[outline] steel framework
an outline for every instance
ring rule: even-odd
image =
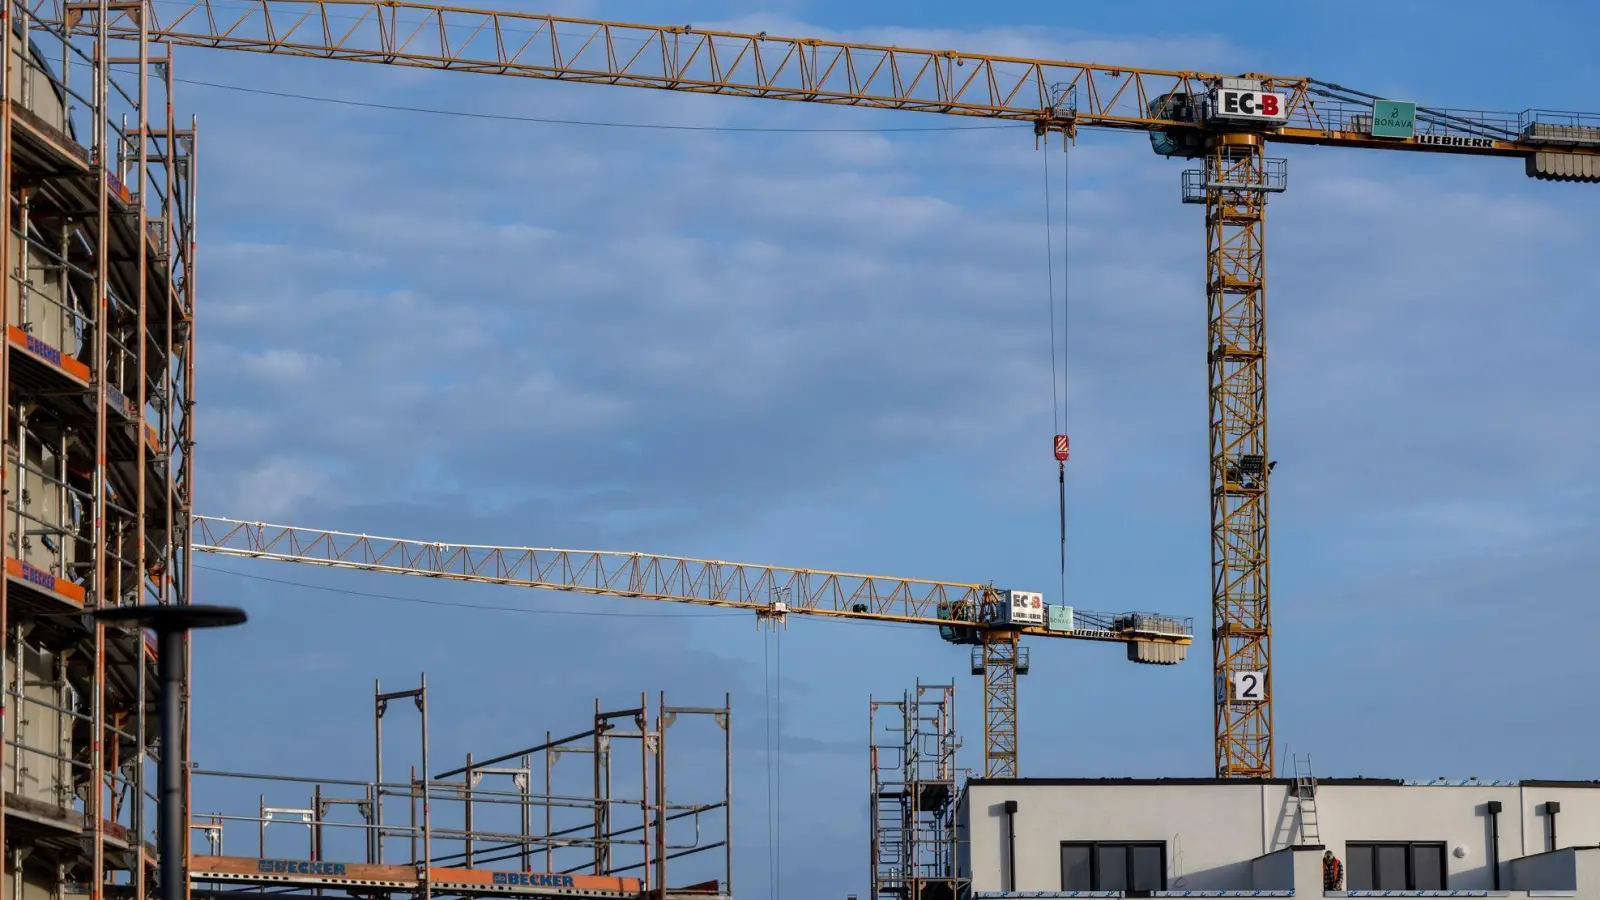
[[[1204,123],[1172,120],[1170,99],[1202,95],[1227,74],[1067,61],[668,25],[641,24],[396,0],[173,0],[150,14],[161,39],[188,46],[617,86],[1006,120],[1069,132],[1078,127],[1204,134]],[[1521,112],[1417,107],[1418,137],[1394,140],[1371,134],[1372,95],[1304,76],[1252,74],[1268,89],[1285,94],[1285,121],[1272,129],[1272,140],[1319,145],[1525,158],[1528,175],[1555,180],[1600,180],[1595,149],[1573,139],[1571,129],[1600,125],[1595,114],[1532,109]],[[111,29],[133,31],[143,0],[122,0],[111,5],[129,11],[111,22]],[[28,0],[43,9],[61,0]]]
[[[636,552],[480,545],[385,537],[197,515],[192,519],[195,552],[367,571],[773,612],[774,603],[784,603],[782,613],[854,618],[948,627],[966,622],[950,612],[992,602],[993,587],[981,584],[894,577],[660,555]],[[1071,630],[1051,630],[1044,626],[1018,626],[1015,631],[1029,636],[1128,644],[1141,643],[1182,646],[1192,642],[1183,620],[1148,614],[1099,612],[1074,608]],[[1170,630],[1156,631],[1158,622]]]
[[[1272,708],[1271,703],[1268,485],[1273,464],[1267,447],[1264,212],[1268,194],[1286,188],[1283,160],[1264,159],[1262,141],[1255,135],[1227,135],[1217,139],[1201,170],[1187,172],[1185,199],[1206,205],[1210,391],[1213,641],[1217,695],[1215,705],[1216,760],[1225,761],[1228,774],[1243,777],[1270,777],[1273,773]]]
[[[532,746],[486,757],[466,754],[462,764],[434,774],[430,766],[429,695],[425,673],[416,688],[374,691],[374,767],[372,780],[302,777],[197,769],[205,794],[236,795],[243,780],[265,785],[253,811],[193,814],[190,833],[204,840],[205,853],[193,857],[189,878],[194,896],[212,900],[257,895],[265,887],[308,889],[320,896],[583,896],[630,900],[657,895],[672,876],[681,881],[665,897],[731,897],[731,705],[688,708],[640,693],[636,705],[607,710],[596,701],[590,727],[570,735],[544,737]],[[385,726],[407,706],[415,711],[415,760],[405,781],[393,779],[393,741],[385,757]],[[690,784],[720,781],[704,798],[686,800],[668,793],[680,771]],[[267,841],[284,827],[303,831],[292,844]],[[677,746],[683,762],[669,768],[668,735]]]
[[[876,900],[952,900],[964,896],[968,880],[958,874],[955,802],[961,773],[956,764],[960,745],[955,724],[954,685],[924,685],[919,682],[899,700],[869,700],[872,897]]]
[[[155,770],[161,754],[183,749],[158,746],[154,704],[156,646],[147,633],[97,624],[84,613],[107,606],[189,603],[189,529],[192,465],[193,312],[195,296],[195,130],[174,121],[171,47],[156,43],[141,16],[113,34],[108,22],[128,4],[106,0],[66,5],[0,0],[0,107],[6,160],[0,167],[0,255],[6,271],[0,383],[8,408],[0,444],[4,450],[4,577],[0,579],[0,627],[5,643],[0,679],[4,693],[0,838],[11,897],[33,892],[58,897],[77,884],[95,900],[111,890],[143,897],[156,876],[153,845]]]
[[[1019,646],[1018,631],[993,629],[984,633],[982,646],[976,649],[982,656],[982,667],[974,666],[974,673],[984,677],[985,717],[985,776],[991,778],[1013,778],[1019,776],[1017,745],[1017,678],[1028,670],[1023,660],[1025,649]]]
[[[199,516],[192,520],[196,552],[369,571],[752,610],[765,619],[779,619],[794,614],[921,624],[937,627],[947,642],[974,646],[972,673],[985,677],[986,777],[1017,777],[1017,676],[1027,672],[1027,649],[1019,646],[1021,635],[1125,644],[1130,661],[1158,665],[1176,664],[1184,658],[1193,635],[1193,620],[1146,613],[1113,613],[1068,609],[1063,621],[1034,627],[1004,623],[994,586],[790,568],[627,552],[467,545],[380,537]]]

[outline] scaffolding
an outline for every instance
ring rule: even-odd
[[[59,898],[70,892],[145,896],[154,884],[155,773],[161,751],[153,701],[156,646],[142,630],[98,625],[87,613],[106,606],[188,603],[195,230],[195,129],[175,122],[171,47],[151,42],[140,3],[1,0],[0,59],[4,59],[0,119],[7,159],[0,167],[0,253],[6,272],[0,383],[8,408],[0,439],[4,452],[3,569],[0,585],[0,688],[4,693],[0,817],[6,892],[12,898]],[[105,25],[113,10],[132,12],[140,25],[113,38]]]
[[[415,688],[387,691],[375,684],[372,780],[303,777],[197,770],[199,803],[211,794],[236,794],[245,780],[264,785],[253,811],[192,815],[189,881],[194,900],[231,900],[272,887],[320,896],[360,898],[500,895],[723,900],[731,896],[731,711],[727,696],[718,707],[674,706],[639,694],[637,706],[609,710],[596,701],[589,729],[557,738],[547,731],[540,742],[520,750],[480,757],[468,752],[460,764],[435,773],[430,751],[428,690],[425,674]],[[418,720],[408,745],[419,751],[404,780],[395,780],[385,750],[386,725],[410,707]],[[704,799],[675,799],[668,789],[680,776]],[[720,751],[720,769],[710,763]]]
[[[966,896],[967,879],[957,875],[957,839],[954,801],[962,773],[955,764],[960,744],[955,727],[954,685],[926,685],[919,683],[898,700],[870,700],[869,721],[871,774],[872,896],[875,900],[950,900]]]

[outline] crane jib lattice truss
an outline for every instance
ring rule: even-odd
[[[1268,488],[1272,463],[1267,450],[1264,214],[1267,195],[1287,188],[1286,164],[1263,153],[1269,142],[1521,158],[1531,178],[1600,183],[1600,115],[1542,110],[1499,112],[1399,103],[1309,77],[1223,74],[1050,60],[673,26],[645,25],[380,0],[189,0],[156,8],[145,2],[26,0],[34,15],[110,35],[139,36],[171,44],[654,89],[1030,122],[1036,133],[1094,128],[1147,131],[1157,154],[1200,161],[1200,167],[1183,173],[1183,200],[1206,206],[1212,556],[1212,632],[1215,675],[1215,762],[1221,777],[1253,777],[1273,773]],[[1015,696],[1002,677],[985,693]],[[1006,646],[986,647],[985,659],[1004,657]]]
[[[1128,644],[1130,660],[1155,664],[1177,663],[1192,640],[1192,621],[1149,613],[1108,613],[1074,609],[1052,627],[1010,623],[1002,592],[988,585],[890,577],[624,552],[468,545],[396,539],[196,515],[191,535],[196,552],[474,582],[751,610],[767,618],[795,614],[937,626],[946,641],[980,647],[973,672],[984,676],[986,688],[986,770],[998,778],[1016,776],[1016,681],[1021,635]]]
[[[1214,133],[1207,120],[1191,118],[1187,98],[1209,97],[1223,82],[1250,82],[1281,99],[1275,118],[1237,114],[1231,125],[1268,130],[1274,141],[1483,155],[1571,157],[1592,162],[1599,147],[1585,129],[1600,126],[1600,115],[1534,110],[1519,113],[1416,107],[1416,134],[1401,139],[1372,135],[1372,95],[1309,78],[1250,74],[1241,78],[1202,72],[1061,61],[695,28],[691,25],[649,25],[383,0],[182,0],[150,8],[147,34],[171,44],[579,82],[1013,120],[1066,131],[1078,126],[1148,131]],[[83,28],[100,3],[27,0],[37,16],[63,16]],[[138,33],[144,4],[137,2],[113,2],[104,27],[112,35]],[[1600,169],[1560,173],[1561,164],[1547,161],[1549,177],[1600,180]],[[1219,98],[1216,119],[1228,115]]]

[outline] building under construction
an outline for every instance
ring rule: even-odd
[[[112,39],[95,20],[107,3],[7,2],[0,32],[6,160],[0,171],[5,223],[0,246],[7,273],[0,384],[8,402],[4,434],[4,578],[0,580],[0,628],[4,633],[4,784],[1,821],[6,897],[58,900],[68,893],[144,895],[154,876],[154,790],[158,745],[153,696],[155,647],[141,631],[98,625],[85,613],[105,606],[188,603],[191,478],[195,227],[195,132],[173,120],[171,51],[137,30]]]
[[[570,896],[624,900],[653,897],[717,900],[731,895],[731,710],[727,700],[715,707],[676,706],[642,694],[625,709],[602,708],[598,701],[589,727],[571,734],[546,733],[523,749],[444,761],[431,754],[426,676],[415,688],[374,691],[372,778],[359,779],[195,770],[189,875],[191,897],[219,900],[271,891],[275,897]],[[396,762],[395,745],[412,748],[412,758]],[[254,808],[240,809],[238,798],[255,792]]]

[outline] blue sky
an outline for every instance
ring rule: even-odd
[[[182,103],[202,120],[198,510],[215,515],[453,541],[626,549],[1059,590],[1042,178],[1062,164],[1022,132],[749,134],[565,127],[364,109],[183,84]],[[1314,754],[1321,774],[1591,778],[1598,711],[1592,678],[1600,395],[1595,394],[1594,191],[1527,180],[1519,163],[1288,148],[1290,187],[1268,214],[1277,722],[1280,749]],[[782,641],[783,880],[787,892],[834,896],[866,890],[866,703],[924,681],[956,680],[966,765],[981,766],[980,688],[961,650],[914,629],[798,621],[774,639],[741,615],[201,557],[195,600],[245,605],[249,627],[205,636],[197,648],[195,759],[206,768],[368,778],[372,679],[407,687],[425,670],[433,693],[433,758],[502,752],[583,727],[595,696],[614,707],[646,690],[692,706],[734,695],[737,886],[744,897],[768,895],[764,675]],[[1086,134],[1072,155],[1069,602],[1209,616],[1201,213],[1178,202],[1181,163],[1155,158],[1142,137]],[[529,8],[627,20],[680,22],[1216,71],[1273,70],[1445,106],[1592,108],[1594,12],[1574,3],[1309,4],[1235,19],[1192,4],[878,3],[585,2]],[[1022,689],[1022,770],[1033,775],[1201,775],[1211,771],[1209,650],[1175,670],[1127,665],[1118,647],[1038,645]],[[521,116],[732,126],[851,127],[938,125],[933,118],[184,50],[180,78],[337,98]],[[257,789],[201,786],[196,811],[253,811]],[[341,590],[537,610],[496,613],[387,601]],[[247,826],[230,846],[254,849]]]

